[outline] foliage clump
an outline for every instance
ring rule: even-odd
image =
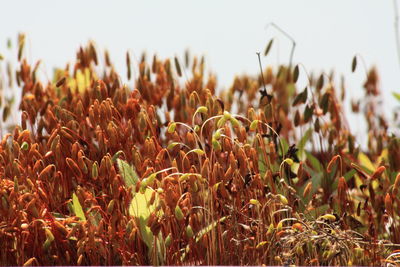
[[[93,43],[79,49],[75,63],[55,72],[53,82],[44,83],[37,78],[38,62],[32,67],[24,57],[24,37],[20,36],[18,57],[19,63],[15,78],[21,91],[21,122],[4,135],[0,145],[0,238],[1,242],[0,261],[2,265],[178,265],[185,264],[220,265],[348,265],[377,265],[395,261],[400,241],[400,205],[398,191],[400,184],[400,139],[388,132],[388,123],[377,107],[379,92],[377,71],[371,68],[366,77],[364,110],[368,128],[368,149],[361,149],[351,132],[343,110],[346,89],[337,90],[332,77],[322,74],[316,78],[309,76],[306,88],[297,88],[296,81],[302,73],[298,67],[280,66],[276,71],[270,67],[263,70],[263,75],[236,77],[231,87],[218,94],[215,75],[205,75],[205,61],[185,53],[183,64],[179,58],[160,60],[155,56],[149,61],[144,54],[137,64],[137,76],[133,77],[132,63],[127,53],[127,78],[135,80],[132,88],[123,84],[106,51],[102,61]],[[2,102],[3,121],[7,121],[11,104]],[[353,103],[353,111],[360,111],[360,103]],[[10,70],[8,78],[11,84],[14,76]]]

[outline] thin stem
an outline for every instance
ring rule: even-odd
[[[201,144],[200,139],[200,138],[196,132],[195,132],[193,128],[186,124],[181,122],[176,122],[175,121],[176,125],[180,125],[184,126],[190,130],[190,131],[194,133],[194,135],[197,140],[196,144],[198,145]],[[203,149],[201,146],[200,149]],[[188,146],[187,147],[190,149]]]
[[[256,52],[256,53],[258,57],[259,64],[261,76],[263,84],[265,94],[267,92],[264,78],[262,67],[260,55],[260,52]]]
[[[294,54],[295,46],[296,48],[296,43],[292,36],[287,33],[287,32],[282,29],[277,25],[275,23],[271,22],[272,23],[267,24],[265,28],[266,30],[271,26],[278,30],[280,32],[289,39],[292,43],[292,47],[290,55],[289,65],[289,69],[291,69]]]

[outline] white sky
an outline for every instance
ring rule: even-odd
[[[0,53],[4,53],[7,38],[11,37],[15,43],[17,33],[21,31],[28,34],[28,55],[31,60],[42,59],[50,76],[53,66],[63,67],[67,61],[74,59],[77,48],[92,38],[100,49],[107,48],[118,70],[125,74],[125,54],[128,49],[138,58],[142,51],[146,50],[150,55],[155,51],[160,57],[181,56],[187,47],[195,54],[205,54],[209,68],[217,73],[220,86],[229,86],[235,74],[247,73],[252,74],[259,72],[255,51],[263,51],[270,38],[275,37],[280,41],[275,42],[269,56],[263,59],[263,65],[283,63],[288,62],[291,44],[284,36],[272,28],[267,31],[264,30],[266,23],[273,22],[290,34],[297,42],[294,58],[294,63],[301,62],[310,71],[329,71],[333,68],[336,73],[345,75],[350,95],[361,97],[364,93],[361,86],[365,73],[360,64],[355,75],[350,72],[351,60],[355,53],[360,53],[368,66],[376,65],[381,76],[381,83],[388,114],[398,104],[391,95],[392,90],[399,92],[400,70],[397,58],[394,30],[394,10],[392,1],[360,0],[346,0],[324,1],[319,0],[297,1],[282,0],[276,1],[237,1],[233,0],[217,1],[208,0],[198,1],[185,0],[179,1],[74,1],[3,1],[1,5],[0,26]],[[305,81],[301,80],[299,86],[304,87]]]

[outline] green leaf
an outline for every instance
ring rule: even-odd
[[[279,149],[278,149],[281,156],[285,155],[287,153],[289,146],[288,142],[282,137],[280,139],[281,145],[279,145]],[[281,146],[283,147],[283,152],[281,147]]]
[[[306,155],[307,158],[310,162],[312,166],[316,171],[321,172],[323,171],[323,167],[322,165],[317,158],[313,156],[310,152],[305,151]]]
[[[263,176],[264,178],[264,176],[266,172],[267,167],[263,159],[263,156],[261,152],[258,153],[259,157],[258,162],[259,172],[262,178]]]
[[[303,135],[299,142],[297,147],[299,148],[298,153],[300,157],[303,155],[305,146],[307,142],[308,142],[312,135],[312,128],[309,128]]]
[[[72,197],[73,203],[73,208],[75,215],[76,216],[80,218],[81,220],[86,221],[86,218],[83,210],[78,198],[74,192]]]
[[[372,173],[375,169],[374,165],[368,157],[368,156],[361,152],[358,155],[358,159],[362,166],[363,167],[365,167],[362,169],[367,169],[367,173]]]
[[[142,216],[140,216],[139,221],[139,227],[142,240],[143,240],[148,247],[148,248],[152,248],[153,244],[154,236],[152,232],[151,231],[150,227],[147,226],[147,219],[146,219]]]
[[[154,211],[155,211],[156,203],[158,199],[156,197],[156,202],[155,200],[152,206],[149,202],[152,194],[152,190],[148,188],[144,190],[144,193],[139,193],[141,192],[136,193],[133,198],[130,205],[129,210],[130,215],[131,215],[137,218],[143,217],[146,221],[147,220],[150,214]]]
[[[124,180],[127,187],[133,186],[134,187],[135,187],[137,182],[138,182],[139,178],[133,166],[129,165],[126,161],[119,159],[117,159],[117,163],[119,171],[119,172]]]
[[[392,92],[393,96],[399,101],[400,101],[400,93]]]

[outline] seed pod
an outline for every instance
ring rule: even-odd
[[[83,254],[79,254],[81,255],[79,256],[77,261],[77,265],[81,265],[83,260]]]
[[[198,107],[195,113],[195,114],[200,113],[207,115],[208,111],[208,108],[205,106],[201,106],[199,107]]]
[[[337,192],[338,190],[338,196],[340,201],[345,201],[346,197],[347,188],[347,184],[344,177],[343,176],[339,178],[338,183]]]
[[[60,87],[61,86],[65,83],[66,79],[66,77],[62,77],[61,79],[57,81],[56,86],[56,87]]]
[[[75,140],[72,136],[63,129],[60,130],[60,135],[71,143],[73,144]]]
[[[311,192],[312,186],[312,182],[309,182],[306,186],[303,192],[303,196],[304,198],[308,197]]]
[[[35,257],[33,257],[29,259],[22,265],[25,266],[33,266],[35,261],[37,265],[37,261]]]
[[[49,177],[52,172],[55,171],[55,166],[54,164],[50,164],[41,171],[38,177],[39,180],[43,180]],[[43,162],[41,161],[37,161],[38,164],[40,164]],[[38,166],[37,168],[39,168]],[[36,167],[36,164],[35,165]],[[34,168],[35,170],[35,167]]]
[[[83,170],[83,173],[86,174],[88,173],[88,170],[86,164],[84,160],[85,158],[84,153],[81,149],[78,153],[77,159],[78,165],[81,170]]]
[[[43,245],[43,249],[46,251],[47,251],[51,244],[54,240],[54,236],[50,230],[51,229],[46,228],[45,231],[46,239]]]
[[[58,231],[62,233],[64,236],[68,236],[67,235],[69,232],[64,225],[57,221],[54,221],[54,225]]]
[[[187,145],[190,147],[195,147],[196,145],[196,141],[194,136],[193,133],[189,132],[188,131],[186,135]]]
[[[370,179],[373,180],[377,179],[381,177],[383,172],[386,170],[385,166],[380,166],[380,168],[379,166],[371,176]]]
[[[322,219],[333,222],[334,221],[336,221],[336,216],[335,216],[332,214],[326,214],[320,217],[322,218]]]
[[[221,150],[222,147],[221,146],[220,142],[215,139],[212,139],[212,146],[215,151],[217,151]]]
[[[260,121],[258,120],[253,120],[251,124],[250,125],[249,129],[251,130],[249,131],[255,131],[258,127],[258,125]]]
[[[329,174],[332,170],[332,168],[334,164],[340,156],[339,155],[335,155],[328,164],[327,169],[327,171]]]
[[[391,197],[389,193],[387,193],[384,200],[385,208],[387,212],[390,216],[393,216],[393,203]]]
[[[68,166],[73,173],[77,178],[81,178],[82,177],[82,173],[79,167],[74,160],[68,157],[66,158],[66,162]]]
[[[399,172],[396,177],[393,188],[394,188],[395,192],[396,190],[397,192],[400,185],[400,172]]]
[[[175,210],[175,217],[178,218],[176,219],[180,221],[184,219],[184,215],[180,207],[178,206],[180,205],[176,205]]]
[[[296,223],[292,225],[292,229],[302,232],[303,230],[303,225],[300,223]]]
[[[277,226],[276,229],[277,233],[278,232],[282,231],[283,227],[283,223],[284,222],[280,221]]]
[[[186,228],[186,235],[189,239],[193,237],[194,235],[194,233],[192,228],[189,224]]]
[[[170,233],[166,238],[165,241],[165,243],[164,243],[167,248],[171,245],[172,241],[172,237]]]
[[[180,65],[177,57],[175,56],[174,60],[175,62],[176,71],[177,71],[179,77],[183,76],[182,75],[182,73]]]
[[[250,199],[249,203],[256,206],[260,205],[260,202],[256,199]]]
[[[170,122],[169,126],[168,127],[167,132],[171,134],[174,132],[175,132],[176,127],[176,123],[174,122]]]
[[[288,201],[286,197],[280,194],[278,194],[278,196],[280,200],[281,203],[285,205],[289,204],[288,203]]]
[[[28,211],[28,215],[29,214],[35,218],[39,218],[39,213],[35,204],[36,203],[36,199],[35,198],[33,199],[27,204],[26,209]]]
[[[113,198],[109,203],[107,207],[107,212],[111,215],[114,209],[115,201]]]

